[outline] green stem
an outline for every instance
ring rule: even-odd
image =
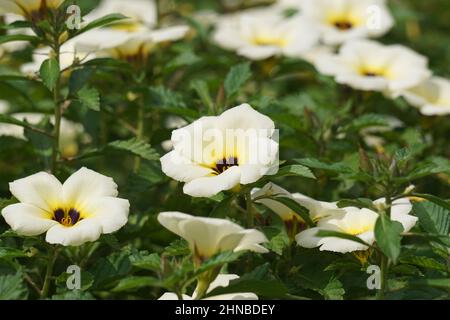
[[[387,290],[387,285],[388,265],[388,258],[383,254],[382,253],[381,260],[381,270],[380,279],[381,283],[380,290],[378,290],[377,295],[377,300],[384,300],[385,298],[385,293]]]
[[[254,227],[254,214],[252,200],[251,195],[251,191],[247,191],[245,195],[246,201],[247,219],[247,227],[250,228]]]
[[[48,295],[49,291],[51,278],[56,260],[59,252],[58,248],[54,248],[47,265],[46,273],[45,275],[43,287],[41,291],[41,298],[45,299]]]
[[[60,99],[60,81],[59,78],[53,90],[53,100],[55,109],[54,112],[55,121],[53,135],[52,161],[52,166],[51,168],[53,173],[56,173],[58,164],[59,152],[60,135],[61,129],[61,125],[62,111],[59,99]],[[60,58],[60,49],[59,44],[55,46],[55,57],[59,64]]]
[[[136,137],[137,139],[142,140],[144,136],[144,122],[145,110],[143,101],[139,97],[138,106],[137,118]],[[134,166],[134,170],[136,173],[139,169],[141,164],[141,158],[136,156]]]

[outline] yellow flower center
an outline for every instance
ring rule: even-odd
[[[121,31],[132,32],[137,32],[142,26],[142,24],[136,21],[132,21],[128,22],[124,22],[111,25],[109,28]]]
[[[284,47],[288,45],[288,42],[286,38],[277,36],[265,35],[256,35],[252,40],[252,44],[259,46],[269,46]]]
[[[362,234],[369,231],[373,230],[374,226],[373,224],[366,224],[368,225],[354,226],[350,226],[344,229],[345,233],[347,233],[354,236]]]

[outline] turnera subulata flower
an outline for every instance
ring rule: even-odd
[[[278,144],[274,139],[275,129],[274,122],[268,117],[256,111],[249,104],[243,104],[226,111],[218,116],[209,116],[203,117],[189,125],[172,132],[173,150],[160,158],[163,172],[171,178],[185,183],[183,190],[186,194],[196,197],[210,197],[222,191],[232,189],[240,184],[244,185],[256,182],[264,175],[272,174],[276,171],[278,163]]]
[[[117,186],[112,179],[87,168],[81,168],[67,179],[63,184],[55,177],[45,172],[41,172],[15,181],[10,184],[10,192],[21,202],[7,206],[3,209],[1,214],[10,227],[20,235],[29,236],[34,236],[46,233],[46,242],[53,244],[60,244],[66,246],[77,246],[88,242],[97,240],[101,234],[107,234],[117,231],[127,223],[130,204],[128,200],[118,198]]]
[[[367,246],[358,242],[340,238],[332,237],[317,237],[317,232],[321,230],[332,231],[336,231],[358,237],[371,246],[375,242],[374,227],[379,215],[378,213],[367,208],[345,207],[345,214],[341,217],[323,220],[318,223],[316,227],[305,230],[301,232],[296,236],[296,240],[299,245],[306,248],[310,248],[319,247],[321,251],[330,251],[343,253],[367,250]],[[405,232],[409,231],[416,223],[418,218],[408,214],[413,208],[407,197],[393,201],[391,209],[391,219],[401,223]],[[385,203],[385,199],[379,199],[373,202],[376,207],[382,207]]]

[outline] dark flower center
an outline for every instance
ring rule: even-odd
[[[238,166],[238,158],[234,157],[227,157],[229,158],[224,158],[216,162],[215,167],[213,167],[213,170],[216,172],[214,173],[220,174],[227,170],[228,169],[234,166]]]
[[[334,26],[340,30],[349,30],[353,28],[353,24],[351,22],[347,21],[336,21],[334,24]]]
[[[67,211],[63,209],[60,208],[55,210],[53,216],[53,220],[54,220],[67,227],[68,226],[72,226],[76,224],[77,222],[82,220],[82,218],[80,218],[80,212],[73,208],[72,208]]]
[[[375,77],[379,76],[377,73],[369,71],[365,72],[362,74],[367,77]]]

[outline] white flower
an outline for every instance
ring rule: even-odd
[[[344,216],[320,221],[316,227],[303,231],[296,236],[297,243],[302,247],[309,248],[320,247],[320,251],[330,251],[344,253],[355,251],[366,250],[368,247],[357,242],[345,239],[332,237],[316,237],[317,232],[321,230],[335,231],[352,235],[361,239],[370,245],[375,242],[374,227],[379,215],[375,212],[366,208],[347,207],[343,208],[346,212]],[[406,197],[393,202],[391,209],[391,220],[401,222],[405,233],[413,227],[417,221],[416,217],[409,215],[409,213],[412,209],[412,205]],[[383,198],[374,201],[374,205],[378,206],[386,202]]]
[[[431,76],[431,73],[427,66],[428,62],[426,58],[416,53],[410,49],[400,45],[383,45],[374,41],[364,40],[357,40],[344,44],[337,55],[331,55],[323,54],[316,60],[315,65],[318,71],[326,75],[334,76],[338,83],[345,84],[357,89],[372,91],[395,92],[411,88],[422,82]]]
[[[215,296],[208,297],[201,300],[258,300],[257,294],[251,293],[232,293],[230,294],[223,294]],[[217,277],[209,286],[207,293],[211,292],[215,289],[219,287],[227,287],[230,281],[234,280],[239,278],[239,276],[234,274],[219,274]],[[177,294],[169,292],[165,292],[158,300],[178,300]],[[196,299],[197,293],[195,290],[192,297],[187,295],[183,295],[183,300],[191,300]]]
[[[292,9],[302,11],[304,8],[307,2],[307,0],[277,0],[274,5],[271,6],[271,8],[278,8],[284,10],[288,10]]]
[[[320,26],[323,41],[327,44],[332,45],[338,45],[350,40],[372,37],[378,37],[388,32],[395,23],[385,3],[385,0],[307,0],[303,6],[304,10],[304,15],[316,21]]]
[[[97,240],[102,233],[111,233],[117,231],[126,224],[130,206],[128,200],[117,198],[118,193],[117,187],[112,178],[107,177],[86,168],[81,168],[61,184],[56,177],[45,172],[41,172],[10,183],[10,191],[20,202],[6,207],[2,211],[2,215],[11,228],[20,235],[29,236],[34,236],[46,233],[46,241],[52,244],[60,244],[66,246],[77,246],[87,242]]]
[[[105,15],[115,13],[121,13],[129,18],[103,28],[90,31],[80,39],[75,39],[77,49],[83,52],[93,52],[100,57],[109,57],[126,60],[130,62],[137,61],[141,61],[147,57],[158,43],[178,40],[184,37],[189,30],[188,26],[173,26],[160,29],[152,29],[157,21],[157,12],[155,2],[142,0],[130,2],[125,2],[121,0],[104,0],[100,6],[86,17],[86,22]]]
[[[119,13],[129,18],[129,19],[122,20],[110,26],[115,29],[133,32],[138,31],[143,31],[150,27],[151,28],[155,26],[157,22],[157,9],[155,1],[151,0],[135,0],[131,1],[115,0],[103,0],[98,7],[93,10],[83,18],[86,22],[90,22],[100,18],[109,14]]]
[[[37,20],[35,19],[41,17],[46,13],[47,9],[55,9],[59,7],[65,0],[2,0],[0,3],[0,13],[11,13],[23,16],[30,20]]]
[[[61,71],[68,68],[73,65],[75,61],[81,62],[85,62],[96,58],[95,54],[91,52],[86,52],[78,50],[75,46],[75,42],[86,37],[90,33],[88,32],[84,34],[63,44],[60,49],[60,58],[59,62]],[[49,58],[50,56],[54,55],[53,50],[49,47],[44,47],[34,50],[32,58],[33,58],[32,62],[21,65],[20,69],[22,73],[27,74],[32,76],[38,73],[43,62]]]
[[[231,251],[236,252],[246,250],[262,253],[269,252],[259,244],[267,241],[266,235],[255,229],[245,229],[229,220],[223,219],[201,217],[197,217],[178,212],[163,212],[158,215],[158,221],[167,229],[185,239],[189,244],[190,249],[193,253],[197,261],[202,261],[224,251]]]
[[[60,146],[61,152],[64,157],[70,157],[75,156],[78,152],[79,147],[78,144],[78,138],[83,137],[89,138],[84,133],[84,128],[81,124],[75,123],[62,117],[61,124]],[[0,124],[0,136],[10,136],[25,140],[26,138],[24,134],[24,128],[22,127],[11,124]],[[44,119],[45,115],[38,113],[17,113],[10,115],[14,118],[21,121],[25,121],[33,125],[37,125]],[[54,124],[54,116],[50,116],[49,119],[50,123]]]
[[[430,116],[435,115],[443,115],[450,114],[450,80],[438,77],[433,77],[414,87],[397,94],[402,96],[412,105],[419,108],[420,112],[424,115]]]
[[[244,56],[252,60],[262,60],[274,56],[282,56],[297,57],[314,47],[319,38],[319,32],[314,23],[300,16],[287,19],[276,13],[269,10],[253,10],[246,12],[242,12],[238,14],[223,17],[217,24],[213,39],[218,45],[226,49],[235,51],[240,55]]]
[[[309,214],[312,220],[316,222],[322,219],[345,215],[344,210],[337,207],[336,203],[331,203],[320,201],[314,199],[299,193],[291,193],[277,185],[270,182],[261,189],[256,188],[252,190],[252,199],[254,199],[265,196],[286,197],[294,200],[302,206],[309,210]],[[298,215],[285,205],[275,200],[264,198],[255,200],[256,203],[259,203],[264,205],[280,216],[282,220],[287,221],[291,220],[295,217],[301,219]]]
[[[264,175],[273,174],[276,169],[278,153],[278,143],[271,139],[275,132],[273,120],[257,112],[248,103],[228,110],[219,116],[213,116],[203,117],[186,127],[172,131],[172,141],[175,149],[161,158],[162,169],[165,174],[174,179],[185,183],[183,191],[187,194],[196,197],[210,197],[222,191],[232,189],[240,184],[244,185],[256,182]]]

